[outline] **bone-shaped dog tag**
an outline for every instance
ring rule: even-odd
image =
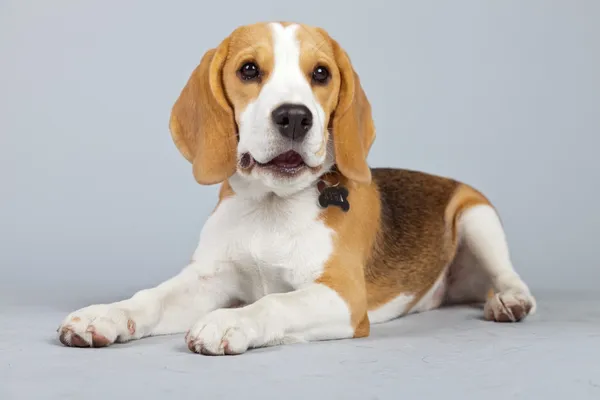
[[[325,208],[331,205],[340,207],[345,213],[350,209],[350,205],[347,199],[349,192],[345,187],[339,186],[331,187],[325,187],[321,192],[319,196],[319,203],[322,208]]]

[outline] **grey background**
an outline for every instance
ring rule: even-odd
[[[593,1],[414,2],[370,1],[351,7],[323,1],[282,2],[266,1],[203,2],[3,1],[1,11],[0,117],[1,147],[1,289],[12,302],[79,302],[98,296],[119,296],[168,278],[184,266],[195,247],[201,227],[215,204],[217,187],[200,187],[193,179],[189,164],[179,155],[168,132],[169,110],[201,56],[239,25],[262,20],[294,20],[325,27],[349,52],[373,107],[378,136],[369,158],[370,165],[417,169],[465,180],[487,193],[501,211],[516,266],[532,287],[542,289],[595,289],[600,276],[597,252],[600,215],[597,208],[600,174],[597,152],[600,124],[600,3]]]
[[[119,296],[168,278],[185,265],[196,245],[200,229],[215,204],[217,187],[200,187],[192,178],[190,165],[178,153],[167,130],[170,108],[205,50],[216,45],[238,25],[265,20],[295,20],[324,27],[348,50],[372,105],[379,136],[368,159],[371,165],[412,168],[462,179],[487,193],[501,211],[516,266],[532,287],[543,289],[594,289],[600,277],[597,252],[598,245],[600,164],[597,155],[600,120],[600,2],[591,1],[414,2],[368,1],[352,7],[324,1],[281,2],[267,1],[201,2],[3,1],[1,11],[0,115],[1,149],[0,264],[4,296],[15,302],[66,302],[78,304],[92,298]]]
[[[597,342],[599,321],[597,299],[575,302],[567,292],[598,292],[599,162],[597,156],[600,128],[600,1],[363,1],[345,5],[340,1],[51,1],[1,0],[0,5],[0,306],[1,398],[113,398],[172,394],[185,399],[230,387],[224,397],[256,393],[267,399],[275,388],[292,387],[292,395],[332,398],[346,388],[345,398],[370,398],[425,395],[442,390],[468,398],[495,398],[522,394],[580,398],[598,396]],[[68,311],[98,301],[113,301],[172,276],[184,266],[195,247],[201,227],[215,205],[217,187],[201,187],[194,182],[189,164],[178,153],[167,130],[170,108],[201,56],[240,24],[269,20],[292,20],[325,27],[349,52],[373,107],[378,136],[369,158],[371,165],[416,169],[462,179],[487,193],[502,214],[517,269],[541,298],[541,316],[521,327],[492,325],[479,321],[480,311],[434,312],[378,327],[365,342],[346,341],[253,352],[233,360],[196,357],[188,353],[181,338],[156,338],[96,352],[58,347],[53,330]]]

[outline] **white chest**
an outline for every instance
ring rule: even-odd
[[[310,192],[303,192],[289,199],[273,198],[261,201],[244,199],[235,196],[223,201],[207,222],[202,233],[196,259],[224,264],[233,269],[242,290],[251,302],[269,293],[287,292],[312,282],[322,274],[324,267],[332,252],[332,231],[318,217],[320,210],[314,194]]]

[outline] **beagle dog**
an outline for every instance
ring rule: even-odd
[[[370,105],[347,53],[324,29],[295,23],[259,23],[238,27],[214,49],[207,50],[173,105],[169,128],[178,151],[191,163],[194,179],[201,185],[220,184],[219,200],[201,231],[199,243],[189,264],[171,279],[117,302],[87,306],[68,315],[58,329],[58,338],[65,346],[100,347],[156,335],[183,333],[190,351],[208,355],[239,354],[253,348],[291,343],[367,337],[371,326],[413,313],[423,312],[448,304],[483,303],[484,319],[501,322],[519,322],[537,309],[534,297],[511,263],[505,235],[497,210],[481,192],[460,181],[411,170],[369,167],[366,159],[376,135]]]

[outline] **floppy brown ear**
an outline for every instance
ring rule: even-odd
[[[340,172],[348,178],[360,183],[371,183],[371,172],[366,160],[368,154],[375,137],[375,129],[372,117],[370,104],[360,83],[358,75],[355,71],[346,52],[340,47],[338,43],[332,40],[336,60],[341,76],[338,104],[334,112],[332,124],[334,147],[336,162]]]
[[[235,172],[236,166],[237,131],[233,111],[225,96],[222,78],[222,69],[225,62],[228,50],[229,39],[225,39],[216,49],[211,49],[205,53],[200,63],[193,72],[172,109],[169,126],[172,137],[181,154],[193,164],[193,175],[198,183],[208,185],[222,182],[231,176]]]

